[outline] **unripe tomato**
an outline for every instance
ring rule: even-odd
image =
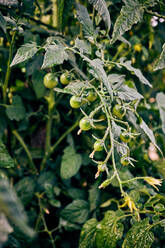
[[[91,126],[90,119],[86,117],[85,117],[81,119],[79,123],[79,126],[81,130],[86,131],[90,130],[91,128]]]
[[[129,133],[125,132],[124,132],[120,134],[120,138],[122,141],[126,143],[130,142],[131,138]]]
[[[86,99],[91,102],[94,102],[97,98],[97,94],[93,91],[89,91],[87,96]]]
[[[98,141],[95,141],[94,146],[94,150],[97,151],[102,151],[104,146],[102,142],[100,140],[96,140]]]
[[[128,166],[129,164],[129,160],[126,156],[122,156],[124,157],[121,157],[120,162],[123,166]]]
[[[81,98],[76,96],[72,96],[70,99],[70,106],[73,108],[80,108],[80,107],[82,103]]]
[[[125,113],[125,112],[121,105],[117,104],[113,107],[113,111],[112,109],[114,115],[120,119],[122,119],[124,117]]]
[[[58,79],[55,74],[56,73],[47,73],[44,77],[44,85],[46,88],[53,89],[58,83]]]
[[[60,78],[60,82],[64,85],[66,85],[70,83],[71,79],[71,77],[68,72],[64,72],[66,73],[61,74]]]

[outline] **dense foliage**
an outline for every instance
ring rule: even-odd
[[[83,1],[79,0],[0,0],[0,246],[11,248],[47,247],[70,248],[74,247],[85,248],[133,248],[164,247],[165,209],[165,185],[163,180],[165,176],[164,166],[165,142],[165,6],[164,0],[87,0]]]

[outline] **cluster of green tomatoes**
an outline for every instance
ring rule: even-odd
[[[52,89],[57,86],[58,82],[58,78],[55,73],[48,72],[44,77],[44,86],[49,89]],[[79,124],[80,130],[85,131],[91,130],[93,126],[92,123],[91,118],[90,118],[86,116],[79,121]],[[84,103],[84,97],[83,99],[79,96],[73,95],[70,99],[70,105],[73,109],[77,109],[81,107]],[[125,111],[120,104],[116,104],[113,108],[112,110],[113,116],[121,120],[124,116],[125,115]],[[60,77],[60,82],[64,85],[68,85],[71,81],[72,79],[70,73],[67,71],[63,72]],[[94,152],[95,154],[96,150],[98,152],[103,151],[105,146],[103,141],[100,139],[96,140],[93,146]],[[120,135],[120,140],[126,144],[130,142],[132,137],[130,133],[125,131],[123,131]],[[93,90],[89,90],[88,92],[85,100],[89,102],[95,102],[97,98],[97,94]],[[125,155],[121,157],[120,162],[123,166],[127,166],[130,162],[128,157],[129,156]]]

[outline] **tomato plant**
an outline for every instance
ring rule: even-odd
[[[165,197],[164,173],[165,135],[165,57],[164,29],[165,19],[165,4],[163,0],[111,0],[51,0],[0,0],[0,167],[0,224],[0,245],[7,248],[16,247],[89,248],[164,247]]]

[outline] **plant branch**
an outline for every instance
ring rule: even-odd
[[[165,16],[160,14],[156,12],[154,12],[150,10],[147,10],[146,8],[146,13],[150,14],[148,15],[156,16],[156,17],[165,19]]]
[[[20,135],[19,134],[16,130],[13,130],[12,132],[18,140],[24,149],[26,153],[29,160],[29,165],[31,169],[33,172],[33,173],[38,174],[37,170],[34,163],[30,152],[27,146]]]
[[[41,163],[41,170],[40,168],[41,172],[44,168],[44,166],[47,160],[54,151],[58,145],[62,142],[65,137],[70,133],[77,127],[79,123],[79,119],[67,130],[65,130],[67,131],[63,133],[63,134],[55,143],[50,149],[48,155],[47,153],[47,157],[46,155]]]

